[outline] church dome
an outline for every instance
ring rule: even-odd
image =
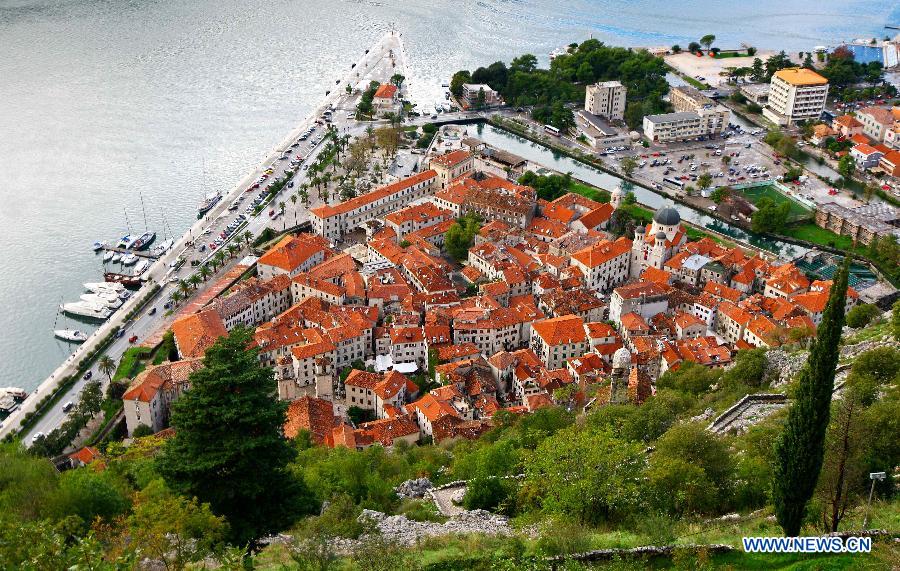
[[[629,350],[625,347],[621,347],[613,354],[612,361],[612,370],[630,368],[632,356]]]
[[[668,238],[667,237],[664,231],[660,231],[655,235],[655,239],[659,241],[664,241]]]
[[[666,226],[677,226],[681,222],[680,214],[674,208],[668,207],[662,207],[654,214],[653,220],[658,224]]]

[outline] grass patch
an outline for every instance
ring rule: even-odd
[[[125,379],[125,378],[132,379],[145,368],[151,354],[152,350],[145,347],[131,347],[124,352],[113,377],[114,381]]]
[[[853,242],[851,238],[847,236],[838,235],[829,230],[820,227],[812,223],[790,225],[783,229],[782,233],[787,236],[815,243],[845,250],[851,250],[853,247]]]
[[[788,203],[790,206],[790,211],[788,215],[788,221],[795,221],[809,218],[812,214],[812,210],[799,202],[791,198],[782,192],[774,185],[770,184],[735,189],[755,205],[762,198],[768,198],[777,204]]]
[[[751,57],[745,52],[719,52],[713,56],[713,59],[723,59],[739,57]]]
[[[608,191],[573,181],[568,189],[569,191],[580,195],[600,203],[609,203],[612,195]]]

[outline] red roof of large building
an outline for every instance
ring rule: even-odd
[[[551,346],[564,344],[581,343],[585,342],[586,338],[584,327],[584,323],[581,317],[573,315],[568,315],[555,318],[532,322],[532,329],[542,338],[544,342]]]
[[[175,321],[172,326],[173,331],[179,352],[184,359],[202,357],[207,349],[212,346],[219,337],[226,336],[228,333],[222,320],[218,313],[210,308],[201,312],[184,317]]]
[[[396,95],[397,91],[397,86],[393,84],[387,83],[389,84],[381,84],[374,94],[374,98],[385,99],[392,99]]]

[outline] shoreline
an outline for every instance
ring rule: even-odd
[[[48,396],[52,406],[58,390],[69,384],[64,379],[74,374],[79,375],[80,363],[85,360],[89,352],[104,344],[108,336],[127,322],[123,317],[140,307],[155,286],[161,286],[156,295],[161,292],[170,276],[169,264],[184,254],[187,248],[187,242],[193,241],[209,223],[219,217],[233,200],[242,194],[276,157],[280,156],[311,125],[327,106],[340,98],[346,84],[356,85],[367,73],[359,74],[367,61],[392,38],[399,44],[397,58],[401,63],[397,66],[405,68],[406,56],[400,33],[390,31],[382,34],[360,58],[354,61],[346,73],[339,78],[333,89],[319,100],[307,116],[263,157],[254,169],[241,178],[229,191],[223,193],[215,207],[198,219],[185,230],[169,251],[162,255],[146,270],[144,283],[132,296],[103,323],[32,391],[24,401],[0,424],[0,439],[19,431],[23,417],[33,411],[38,418],[47,408],[37,409],[36,403]],[[381,61],[380,56],[371,63]],[[99,353],[90,360],[99,358]]]

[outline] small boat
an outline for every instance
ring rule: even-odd
[[[151,249],[151,254],[155,256],[161,256],[171,249],[174,244],[174,239],[169,239]]]
[[[54,336],[65,341],[76,343],[83,343],[88,339],[88,335],[84,332],[76,329],[64,329],[60,330],[53,330]]]
[[[138,277],[144,273],[151,266],[151,262],[143,258],[135,267],[133,276]]]
[[[99,251],[105,247],[109,245],[107,241],[95,241],[93,245],[93,249],[95,252]]]
[[[198,207],[198,219],[202,217],[205,213],[212,209],[219,201],[221,198],[221,193],[214,193],[207,196],[204,200]]]
[[[145,232],[132,243],[131,249],[136,250],[141,250],[145,249],[155,240],[156,236],[156,232]]]
[[[85,289],[93,293],[99,293],[100,290],[119,292],[125,291],[125,288],[121,284],[108,282],[90,282],[82,284]]]
[[[124,301],[128,300],[131,296],[131,292],[127,290],[122,290],[124,291],[119,292],[118,297],[123,301]],[[122,285],[120,284],[115,284],[118,285]]]
[[[111,313],[110,309],[104,306],[83,301],[71,303],[66,303],[60,306],[61,311],[67,314],[93,319],[104,320],[110,317]]]
[[[114,256],[115,252],[111,250],[108,250],[104,253],[103,258],[103,262],[110,262]]]
[[[138,238],[131,235],[132,234],[128,234],[123,236],[117,244],[117,248],[126,249],[130,248],[137,239]]]
[[[123,265],[131,265],[137,262],[138,257],[133,253],[129,253],[123,257],[121,261]]]
[[[123,255],[120,253],[114,253],[114,254],[111,261],[114,263],[119,263],[122,259]]]
[[[103,306],[113,309],[121,308],[122,302],[117,295],[111,298],[100,294],[81,294],[80,299],[85,302]]]

